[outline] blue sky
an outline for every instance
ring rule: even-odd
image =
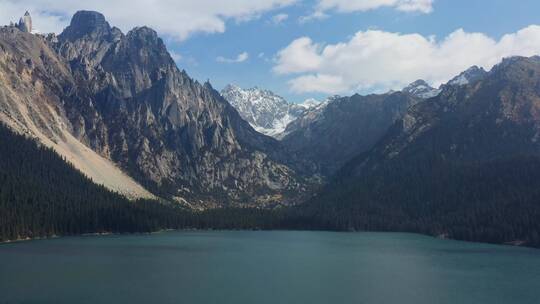
[[[118,26],[125,32],[137,25],[147,25],[157,30],[176,59],[179,66],[201,82],[209,79],[217,90],[232,82],[245,88],[256,86],[270,89],[292,101],[301,101],[310,97],[321,99],[333,94],[348,95],[358,92],[364,94],[400,88],[420,77],[437,86],[473,64],[489,69],[505,56],[540,54],[540,1],[536,0],[258,0],[96,0],[92,1],[56,0],[0,0],[0,22],[5,24],[23,14],[26,9],[30,10],[37,28],[43,32],[60,32],[69,22],[70,17],[76,10],[89,9],[103,12],[111,24]],[[316,13],[326,16],[302,22],[302,18]]]
[[[409,33],[419,33],[425,36],[435,35],[439,37],[445,37],[460,27],[469,32],[481,32],[497,39],[507,33],[512,33],[531,24],[540,24],[540,1],[530,0],[438,0],[433,5],[433,12],[429,14],[402,12],[389,8],[383,8],[366,12],[341,13],[333,14],[327,19],[300,24],[297,19],[307,13],[311,7],[308,3],[285,8],[265,14],[256,20],[244,23],[228,22],[226,32],[222,34],[207,34],[197,35],[181,43],[168,41],[169,47],[183,56],[178,62],[179,66],[186,69],[192,76],[202,81],[209,79],[216,88],[220,88],[229,83],[234,83],[244,87],[258,86],[270,89],[292,101],[299,101],[309,97],[324,98],[327,94],[318,92],[298,94],[291,91],[287,83],[292,77],[287,75],[277,75],[272,72],[273,60],[276,53],[295,39],[304,36],[309,36],[314,40],[329,43],[337,43],[345,40],[358,31],[374,28],[392,32]],[[215,61],[216,56],[234,57],[243,52],[249,52],[250,58],[244,62],[235,64],[220,64]],[[289,18],[277,26],[271,22],[272,16],[281,13],[288,14]],[[264,59],[256,57],[261,53],[265,53]]]

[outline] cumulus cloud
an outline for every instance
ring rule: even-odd
[[[246,61],[248,58],[249,60],[249,54],[246,52],[242,52],[235,58],[227,58],[220,56],[216,58],[217,63],[218,62],[225,63],[240,63]]]
[[[320,67],[324,58],[321,56],[320,51],[322,48],[320,45],[316,44],[308,37],[303,37],[295,40],[285,48],[278,52],[278,63],[273,70],[279,74],[300,73],[305,72],[317,71]]]
[[[0,0],[0,23],[6,24],[17,19],[27,10],[31,11],[36,27],[43,32],[59,32],[68,24],[71,17],[77,10],[96,10],[104,13],[111,24],[120,27],[123,31],[127,31],[136,26],[145,25],[152,27],[162,34],[181,40],[185,39],[196,32],[213,33],[220,33],[225,31],[227,20],[244,21],[259,17],[263,13],[292,4],[299,0],[229,0],[225,1],[205,0],[184,0],[180,1],[174,0],[96,0],[88,1],[58,0]]]
[[[319,0],[318,7],[317,5],[318,10],[323,11],[334,9],[340,12],[345,12],[366,11],[386,7],[394,8],[401,11],[412,12],[431,13],[433,9],[433,0]]]
[[[421,77],[436,87],[473,65],[477,65],[489,70],[505,57],[518,55],[529,56],[540,54],[540,26],[532,25],[513,33],[504,35],[500,40],[496,40],[482,33],[469,33],[459,29],[440,40],[433,36],[427,37],[417,34],[404,34],[373,30],[357,32],[350,40],[336,44],[322,45],[307,37],[303,37],[293,41],[276,55],[276,61],[273,72],[283,75],[294,75],[289,84],[292,90],[299,93],[318,92],[331,94],[348,93],[356,91],[398,89]]]

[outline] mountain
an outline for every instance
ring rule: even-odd
[[[489,72],[480,71],[481,77],[444,85],[441,93],[436,97],[414,105],[399,119],[373,148],[350,161],[340,170],[331,183],[312,203],[310,214],[326,225],[347,229],[420,232],[438,236],[474,241],[540,246],[540,229],[537,224],[540,216],[540,57],[506,59]],[[467,72],[456,79],[467,78]]]
[[[486,77],[488,73],[482,68],[475,66],[474,66],[463,72],[448,82],[447,85],[465,85],[473,83],[478,81],[481,80]]]
[[[349,97],[333,96],[309,110],[290,123],[282,134],[282,142],[291,151],[306,158],[319,165],[320,171],[325,175],[331,175],[349,160],[358,154],[368,150],[383,136],[393,123],[403,115],[409,107],[425,99],[436,97],[442,90],[431,87],[425,80],[417,80],[406,87],[400,92],[393,91],[385,94],[374,94],[366,96],[356,95]]]
[[[283,163],[295,164],[277,141],[256,132],[220,94],[213,89],[209,83],[201,84],[192,79],[174,63],[163,42],[151,28],[138,27],[125,34],[115,27],[111,27],[102,14],[89,11],[80,11],[75,14],[70,24],[58,37],[34,35],[12,27],[0,27],[0,120],[14,130],[34,138],[41,143],[53,149],[95,182],[134,198],[144,197],[148,198],[163,197],[196,208],[231,206],[270,206],[295,202],[295,197],[305,192],[305,185],[292,166]]]
[[[423,100],[412,94],[400,92],[394,92],[389,94],[372,95],[362,96],[357,94],[350,97],[335,97],[328,100],[320,107],[312,110],[289,125],[285,131],[282,142],[292,153],[310,160],[318,165],[321,172],[325,175],[331,175],[349,160],[359,153],[369,150],[386,132],[394,122],[402,116],[410,106]]]
[[[426,81],[422,80],[418,80],[405,87],[402,91],[402,92],[407,93],[416,97],[424,99],[431,98],[436,96],[440,94],[441,90],[442,89],[436,89],[430,86]]]
[[[268,90],[263,90],[258,88],[244,89],[234,85],[227,85],[221,92],[221,94],[255,130],[266,135],[274,137],[279,139],[289,124],[316,107],[321,103],[313,99],[309,99],[300,104],[290,103],[281,97]]]

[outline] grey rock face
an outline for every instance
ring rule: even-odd
[[[91,36],[94,34],[95,38],[99,33],[101,36],[110,34],[111,30],[110,26],[106,20],[104,15],[100,13],[91,11],[78,11],[73,17],[69,26],[62,32],[61,37],[66,40],[74,41],[82,38],[86,36]]]

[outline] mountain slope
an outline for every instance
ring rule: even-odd
[[[75,80],[70,73],[70,67],[60,59],[44,38],[20,31],[15,28],[1,28],[0,33],[0,120],[19,132],[30,135],[62,155],[77,168],[85,173],[97,183],[105,184],[111,189],[131,197],[153,198],[153,195],[124,173],[109,160],[96,153],[78,141],[72,134],[66,112],[63,107],[67,99],[83,99],[68,92],[75,88]]]
[[[400,118],[410,106],[416,104],[420,99],[408,93],[397,92],[388,94],[362,96],[358,94],[350,97],[330,99],[325,107],[313,111],[290,124],[282,141],[285,146],[294,153],[319,164],[321,172],[329,176],[346,162],[358,154],[371,148],[385,133],[395,120]]]
[[[98,186],[72,166],[68,164],[55,151],[38,145],[34,140],[16,134],[0,123],[0,191],[0,242],[32,238],[77,235],[89,233],[130,233],[153,232],[165,229],[273,229],[286,228],[282,215],[272,210],[258,209],[220,209],[196,212],[170,204],[147,200],[128,201],[124,196],[112,192],[102,186]]]
[[[537,224],[540,219],[540,108],[540,57],[524,58],[517,57],[504,60],[481,79],[457,85],[446,85],[437,97],[413,106],[402,119],[398,121],[375,147],[345,165],[328,188],[315,199],[311,215],[328,224],[354,229],[411,231],[467,240],[540,246],[540,228]]]
[[[177,227],[181,218],[178,210],[153,201],[129,201],[125,198],[93,183],[51,150],[37,146],[35,142],[24,137],[13,133],[1,124],[0,127],[0,197],[0,241],[71,234],[102,232],[140,232]]]
[[[312,99],[300,104],[289,103],[283,98],[270,91],[257,88],[253,88],[245,90],[235,85],[228,85],[221,91],[221,95],[238,111],[241,116],[255,128],[259,132],[276,138],[280,138],[288,125],[311,110],[319,106],[320,103]]]
[[[405,87],[402,91],[402,92],[407,93],[416,97],[424,99],[431,98],[436,96],[440,94],[441,90],[442,89],[436,89],[430,86],[426,81],[422,80],[418,80]]]
[[[87,166],[77,166],[82,172],[113,189],[108,172],[124,172],[153,193],[166,198],[171,198],[194,207],[215,207],[229,205],[264,206],[292,202],[292,197],[302,193],[304,188],[295,171],[282,163],[286,156],[275,140],[258,133],[241,118],[235,109],[208,84],[199,84],[177,68],[161,40],[153,30],[145,27],[136,28],[125,35],[118,29],[110,27],[102,14],[82,10],[74,16],[69,27],[58,37],[44,37],[23,33],[12,27],[2,28],[0,36],[1,53],[0,64],[4,77],[1,103],[2,121],[22,132],[28,133],[50,146],[68,146],[71,151],[57,150],[76,165],[89,159],[83,152],[91,153],[91,158],[114,165],[97,171],[106,175],[101,181]],[[22,103],[26,109],[19,109]],[[137,193],[136,197],[145,196]]]

